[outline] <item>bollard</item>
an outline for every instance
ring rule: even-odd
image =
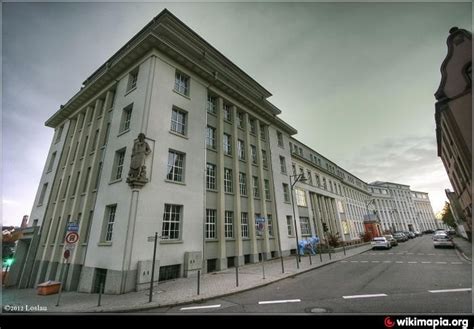
[[[312,264],[312,262],[311,253],[309,253],[309,260],[311,266]]]
[[[332,259],[331,254],[331,252],[329,244],[328,243],[327,249],[328,247],[329,259],[331,260]]]
[[[56,307],[58,307],[60,302],[61,293],[62,289],[62,283],[61,281],[59,289],[57,302]]]
[[[238,271],[238,267],[237,265],[235,269],[236,271],[236,287],[240,286],[239,285],[239,280],[238,273],[239,275]]]
[[[320,244],[319,248],[320,252],[319,251],[320,258],[321,263],[323,261],[322,258],[322,249]]]
[[[103,290],[103,284],[101,281],[99,289],[98,305],[97,305],[98,307],[101,306],[101,297]]]
[[[200,270],[198,270],[197,277],[197,295],[201,294],[200,293]]]
[[[343,249],[344,255],[346,255],[345,244],[345,242],[343,242]]]
[[[263,252],[261,253],[262,257],[262,265],[263,279],[265,279],[265,273],[264,258],[264,254]]]

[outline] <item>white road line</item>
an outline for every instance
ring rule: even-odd
[[[358,263],[360,261],[349,261],[352,263]]]
[[[406,263],[412,264],[415,264],[419,262],[414,261],[410,261]]]
[[[451,264],[464,264],[461,262],[451,262]]]
[[[409,255],[413,255],[415,253],[410,253],[408,252],[405,254]]]
[[[180,309],[181,311],[186,310],[202,309],[217,308],[221,307],[221,304],[216,304],[218,305],[211,305],[201,306],[189,307],[185,307]]]
[[[299,299],[293,299],[291,300],[283,300],[265,301],[259,301],[258,303],[259,305],[264,304],[269,304],[286,303],[290,303],[301,302],[301,300]]]
[[[385,297],[388,295],[384,294],[368,294],[366,295],[357,295],[347,296],[343,296],[344,299],[348,299],[363,298],[381,297]]]
[[[403,253],[397,253],[397,255],[403,255]]]
[[[423,261],[420,263],[425,264],[431,264],[431,261]]]
[[[395,253],[388,253],[388,255],[393,255]]]
[[[396,261],[396,263],[401,264],[405,262],[402,261]]]
[[[368,263],[368,261],[359,261],[362,263]]]
[[[447,264],[447,262],[445,262],[439,261],[441,262],[436,262],[436,264]]]
[[[379,263],[381,261],[370,261],[373,263]]]
[[[461,288],[457,289],[453,289],[437,290],[427,290],[431,293],[437,293],[454,292],[471,291],[472,291],[472,288]]]

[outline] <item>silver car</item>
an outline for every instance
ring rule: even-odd
[[[390,249],[391,247],[391,245],[387,238],[383,237],[374,237],[371,242],[372,248],[373,249],[381,248],[386,249]]]
[[[443,247],[447,247],[454,248],[455,246],[453,241],[451,237],[445,233],[438,233],[433,236],[433,242],[434,248]]]

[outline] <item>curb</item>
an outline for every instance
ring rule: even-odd
[[[85,311],[80,313],[91,313],[91,314],[112,312],[121,313],[130,313],[139,311],[143,311],[152,309],[168,307],[172,307],[194,303],[201,303],[211,299],[220,298],[233,295],[269,285],[270,284],[284,280],[290,278],[295,277],[299,275],[340,261],[361,254],[370,250],[371,249],[367,249],[353,255],[343,257],[345,258],[331,260],[325,263],[320,264],[310,268],[270,281],[266,282],[250,287],[237,291],[205,297],[199,298],[194,298],[190,300],[165,304],[149,305],[136,307],[118,308],[114,308],[92,311]]]
[[[459,251],[459,252],[463,258],[470,262],[472,262],[472,259],[467,256],[459,245],[455,242],[454,241],[455,249]]]

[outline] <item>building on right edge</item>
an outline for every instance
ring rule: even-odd
[[[451,200],[458,204],[461,211],[459,215],[467,235],[471,239],[472,221],[472,173],[471,169],[472,163],[472,33],[466,30],[454,27],[449,30],[450,35],[447,39],[448,53],[441,66],[441,83],[435,94],[436,100],[435,108],[436,134],[438,155],[442,160],[454,190],[455,198],[451,197]]]

